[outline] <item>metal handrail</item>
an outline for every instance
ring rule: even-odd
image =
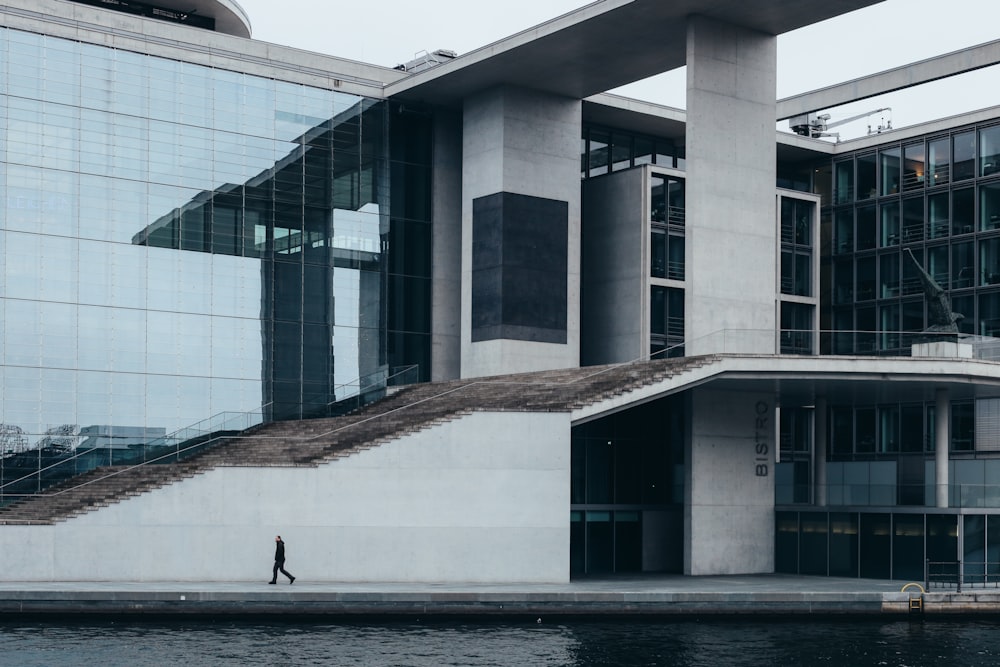
[[[192,450],[205,448],[222,440],[248,436],[215,435],[206,430],[207,439],[186,447],[177,449],[159,456],[111,471],[100,477],[57,492],[50,495],[59,495],[73,489],[88,485],[147,465],[152,465],[168,459],[181,460],[183,454]],[[270,402],[256,409],[242,413],[223,412],[176,431],[169,435],[160,437],[143,446],[147,451],[154,442],[165,442],[180,433],[194,429],[200,424],[213,421],[220,416],[228,414],[249,415],[259,411],[263,417],[265,410],[274,403]],[[43,472],[63,465],[95,450],[90,449],[35,471],[15,480],[0,485],[0,498],[4,497],[3,490],[9,486],[32,478],[39,475]],[[401,368],[394,373],[385,376],[385,387],[389,386],[391,380],[419,368],[419,364],[412,364]],[[380,374],[376,372],[336,386],[334,390],[351,386],[357,381],[359,388],[362,380]],[[41,490],[32,494],[5,494],[9,496],[21,495],[22,498],[34,495],[41,495]],[[325,404],[324,409],[350,398],[346,398]]]
[[[271,404],[270,402],[255,409],[243,412],[224,411],[163,436],[161,436],[142,445],[144,452],[155,446],[156,442],[167,442],[171,440],[181,440],[177,435],[183,432],[194,429],[200,424],[213,421],[219,417],[229,414],[247,416],[259,411],[262,415]],[[4,495],[3,490],[14,484],[25,481],[42,473],[62,466],[69,462],[74,461],[93,452],[105,448],[99,447],[94,447],[76,453],[55,463],[38,469],[19,478],[0,484],[0,498]],[[182,451],[186,451],[191,448],[185,448],[148,461],[144,461],[138,465],[154,462],[170,456],[178,456]],[[191,447],[203,447],[205,443],[199,443]],[[184,438],[188,440],[192,438]]]
[[[585,381],[628,365],[652,359],[670,357],[672,352],[698,342],[722,336],[722,350],[703,356],[716,357],[727,354],[725,350],[727,337],[750,334],[759,335],[763,332],[776,337],[782,330],[735,330],[723,329],[700,337],[668,346],[651,354],[646,354],[627,361],[600,367],[593,372],[570,379],[544,383],[555,386],[567,386]],[[476,380],[444,390],[436,394],[422,398],[389,411],[363,419],[308,437],[298,438],[305,442],[332,435],[339,432],[398,412],[459,391],[464,391],[476,386],[487,384],[534,384],[539,384],[506,380]],[[825,330],[787,330],[815,333],[835,333],[839,334],[862,333],[867,335],[889,333],[900,336],[907,335],[919,336],[928,334],[920,332],[837,331]],[[411,371],[416,365],[412,365],[405,368],[389,377],[395,377]],[[153,460],[154,461],[176,456],[175,452]],[[976,337],[961,334],[957,336],[963,339]],[[153,461],[147,461],[128,468],[138,467]],[[253,438],[270,438],[273,436],[249,436]],[[340,401],[334,401],[326,406],[332,405]],[[204,446],[203,442],[194,446]],[[119,474],[127,469],[113,473]]]

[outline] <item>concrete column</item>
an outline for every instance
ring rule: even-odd
[[[687,40],[686,215],[686,347],[688,355],[721,352],[773,353],[775,348],[777,287],[776,160],[775,126],[776,102],[776,37],[698,16],[689,19]]]
[[[828,406],[825,397],[817,397],[815,402],[814,417],[814,448],[813,453],[814,487],[814,496],[813,501],[816,506],[822,507],[827,505],[827,441],[828,433],[827,420]]]
[[[684,573],[690,575],[708,575],[770,573],[774,571],[774,488],[775,406],[772,395],[697,389],[692,392],[690,432],[686,449],[684,547]]]
[[[462,190],[462,120],[459,114],[446,111],[437,111],[434,118],[434,137],[432,187],[432,291],[431,380],[436,381],[460,378],[461,342]]]
[[[499,87],[465,99],[463,111],[462,234],[462,377],[578,366],[579,362],[580,296],[580,139],[582,132],[582,101],[514,87]]]
[[[936,507],[946,509],[949,505],[949,460],[950,438],[950,400],[949,391],[945,388],[937,388],[935,395],[936,443],[935,452],[935,471]]]

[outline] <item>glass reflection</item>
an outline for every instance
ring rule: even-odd
[[[267,405],[268,417],[297,417],[357,390],[357,378],[374,373],[385,361],[383,250],[387,194],[383,104],[351,95],[0,28],[0,101],[0,122],[6,129],[0,152],[0,378],[4,391],[0,420],[0,449],[6,452],[42,447],[56,439],[71,449],[85,442],[128,447],[144,438],[157,438],[223,411],[243,412]]]

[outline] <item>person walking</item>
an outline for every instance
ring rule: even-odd
[[[285,545],[280,535],[275,537],[276,546],[272,579],[268,584],[275,584],[279,570],[284,575],[289,578],[289,583],[293,584],[296,578],[284,569],[285,555]]]

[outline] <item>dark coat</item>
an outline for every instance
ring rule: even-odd
[[[285,546],[283,541],[279,540],[276,543],[276,549],[274,558],[276,562],[284,562],[285,558]]]

